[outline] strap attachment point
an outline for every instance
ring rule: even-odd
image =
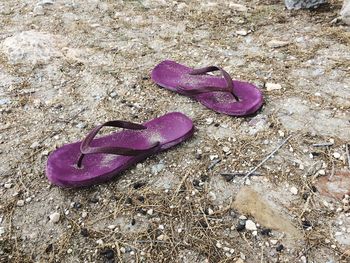
[[[177,87],[177,91],[180,93],[185,95],[192,96],[204,93],[215,92],[228,92],[232,94],[238,102],[239,100],[238,96],[234,94],[234,90],[233,81],[229,74],[223,69],[217,66],[208,66],[210,67],[206,67],[192,70],[189,74],[190,75],[201,75],[205,74],[209,72],[218,71],[220,71],[226,82],[227,86],[226,88],[216,87],[211,86],[195,89],[189,90],[184,88],[180,86]]]
[[[97,134],[102,128],[106,126],[123,128],[133,130],[144,130],[148,128],[143,125],[138,124],[129,122],[116,120],[117,121],[109,121],[101,125],[96,126],[85,138],[80,145],[80,149],[81,153],[77,162],[77,167],[81,169],[83,159],[86,154],[102,153],[109,154],[129,156],[134,156],[149,153],[159,148],[160,142],[156,142],[146,149],[136,149],[124,147],[114,147],[110,146],[100,147],[91,147],[91,143]]]

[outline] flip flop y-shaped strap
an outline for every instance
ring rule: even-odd
[[[109,121],[101,125],[96,126],[85,138],[81,143],[80,148],[81,154],[77,162],[77,167],[81,168],[82,160],[86,154],[101,153],[113,154],[117,155],[132,156],[149,153],[154,150],[159,146],[159,142],[152,144],[149,148],[145,149],[135,149],[123,147],[112,147],[108,146],[102,147],[91,147],[91,143],[101,128],[106,126],[123,128],[127,129],[136,130],[143,130],[148,128],[142,125],[124,121],[114,120],[116,121]]]
[[[238,102],[239,99],[238,96],[234,94],[234,90],[233,81],[229,74],[223,69],[219,67],[215,66],[208,66],[210,67],[198,68],[200,69],[195,69],[188,74],[191,75],[203,75],[209,72],[218,71],[220,71],[225,80],[227,85],[225,88],[219,87],[210,86],[197,88],[195,89],[186,89],[180,86],[177,87],[177,91],[182,94],[190,96],[192,96],[204,93],[213,92],[227,92],[232,93],[232,94]]]

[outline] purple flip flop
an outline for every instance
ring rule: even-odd
[[[229,115],[236,116],[246,116],[254,113],[262,106],[263,102],[262,94],[256,86],[247,82],[232,80],[229,74],[219,67],[213,66],[197,69],[193,69],[169,60],[165,60],[156,66],[151,73],[152,80],[160,86],[179,93],[193,98],[200,102],[207,107],[215,111]],[[206,74],[206,72],[220,71],[223,77]]]
[[[128,168],[132,165],[145,159],[149,156],[160,152],[182,142],[193,135],[194,131],[194,127],[191,119],[181,113],[172,112],[142,124],[143,125],[122,121],[110,121],[96,127],[89,133],[83,141],[65,145],[52,152],[48,159],[46,169],[46,174],[48,178],[53,184],[65,187],[78,187],[91,185],[107,181]],[[100,129],[105,126],[110,126],[124,128],[129,130],[113,133],[109,135],[94,139]]]

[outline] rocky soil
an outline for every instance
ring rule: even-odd
[[[0,1],[0,257],[0,262],[288,262],[350,262],[350,208],[349,203],[350,175],[349,161],[350,115],[350,28],[334,21],[338,16],[343,2],[335,0],[317,10],[287,11],[282,1],[264,0],[242,1],[197,1],[133,0],[127,1],[65,0]],[[107,120],[122,119],[140,123],[171,111],[180,111],[191,117],[196,125],[195,135],[188,141],[131,168],[109,183],[81,189],[63,189],[49,184],[45,176],[46,157],[60,145],[81,139],[94,126]],[[236,118],[215,113],[194,101],[158,87],[150,81],[149,74],[155,65],[165,59],[170,59],[195,67],[217,64],[224,68],[236,79],[246,80],[257,84],[264,93],[265,105],[255,116]],[[242,176],[256,167],[280,145],[280,149],[245,180]]]

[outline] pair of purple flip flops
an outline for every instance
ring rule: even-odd
[[[96,127],[87,135],[83,141],[65,145],[52,152],[47,160],[46,173],[47,177],[53,184],[65,187],[78,187],[91,185],[107,181],[128,168],[132,165],[145,159],[149,156],[158,153],[182,142],[194,134],[194,126],[192,120],[180,112],[172,112],[142,124],[138,124],[122,121],[110,121]],[[153,69],[151,76],[153,81],[162,87],[193,98],[212,110],[232,116],[244,116],[252,114],[260,108],[263,102],[262,95],[258,88],[250,83],[232,80],[229,74],[221,68],[214,66],[197,69],[190,68],[172,61],[167,60],[162,62]],[[95,139],[99,130],[105,126],[120,127],[128,130],[115,133]],[[220,71],[223,77],[207,74],[213,71]]]

